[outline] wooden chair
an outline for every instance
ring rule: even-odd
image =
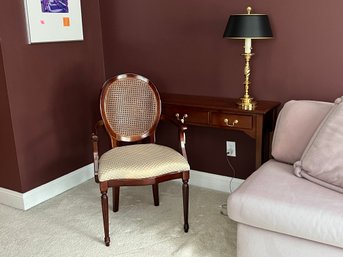
[[[142,76],[130,73],[116,76],[106,81],[103,86],[100,99],[100,108],[102,119],[97,123],[95,131],[92,135],[95,179],[100,186],[105,240],[106,247],[110,245],[109,228],[108,203],[107,191],[109,187],[113,187],[113,212],[118,211],[119,203],[119,190],[120,186],[152,185],[153,197],[155,206],[159,206],[158,183],[178,178],[182,178],[184,221],[184,231],[189,232],[188,216],[189,188],[188,184],[190,167],[187,161],[185,146],[185,134],[186,126],[181,122],[161,115],[161,102],[159,94],[153,83]],[[162,119],[166,119],[178,126],[180,143],[182,155],[173,149],[155,143],[155,134],[158,123]],[[110,137],[112,148],[99,158],[97,129],[103,124]],[[148,139],[148,143],[142,143]]]

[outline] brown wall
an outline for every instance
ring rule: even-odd
[[[0,104],[7,106],[0,113],[1,119],[5,118],[6,140],[1,140],[1,156],[8,155],[7,151],[11,150],[11,157],[2,162],[11,162],[6,170],[2,166],[0,174],[0,186],[14,190],[24,192],[43,184],[77,169],[91,162],[91,154],[90,135],[92,126],[98,115],[98,97],[100,88],[105,78],[99,5],[98,1],[81,1],[84,33],[84,41],[37,44],[28,45],[23,0],[2,1],[0,12],[0,33],[6,82],[0,76],[1,90],[7,87],[8,101]],[[6,95],[2,92],[1,97],[6,100]],[[14,179],[13,184],[6,181]]]
[[[101,0],[101,11],[106,77],[123,72],[135,72],[149,77],[164,92],[231,97],[236,98],[243,94],[243,69],[244,61],[240,54],[243,50],[243,40],[226,40],[222,38],[223,32],[230,14],[245,12],[246,5],[250,4],[257,13],[265,13],[269,15],[275,38],[273,40],[253,41],[253,50],[256,54],[251,61],[252,74],[251,78],[252,82],[251,94],[257,99],[274,100],[284,102],[290,99],[311,99],[331,101],[343,93],[341,82],[341,63],[343,52],[339,49],[343,44],[343,35],[341,31],[343,2],[339,0],[326,1],[266,0],[253,1],[201,0],[182,1],[136,0],[127,1],[109,0]],[[217,130],[198,128],[193,128],[189,132],[188,149],[192,168],[232,176],[225,159],[225,139],[238,141],[237,149],[238,157],[232,160],[239,177],[246,177],[254,168],[252,158],[255,143],[247,137]]]
[[[0,117],[1,123],[0,128],[1,156],[2,162],[0,172],[0,183],[1,187],[10,188],[16,191],[21,191],[21,184],[18,165],[15,144],[12,124],[9,105],[5,75],[2,56],[1,45],[0,46]]]
[[[175,93],[235,97],[241,97],[243,76],[242,41],[224,40],[222,36],[229,14],[243,12],[247,4],[240,1],[211,0],[183,1],[133,0],[129,1],[105,0],[97,1],[81,1],[85,41],[28,45],[23,4],[23,0],[3,1],[0,11],[0,39],[2,50],[0,61],[0,81],[1,155],[4,161],[0,173],[0,186],[21,192],[25,192],[83,166],[91,162],[89,138],[92,124],[98,116],[98,96],[101,83],[106,77],[123,72],[135,72],[147,76],[155,82],[161,91]],[[343,18],[340,12],[343,6],[341,0],[323,1],[279,1],[261,0],[249,2],[256,11],[269,14],[275,36],[273,40],[253,42],[255,55],[252,60],[252,94],[256,99],[277,100],[283,102],[290,99],[304,99],[331,100],[342,94],[340,82],[343,35],[340,31]],[[238,157],[232,160],[239,177],[245,177],[253,168],[254,142],[246,136],[221,130],[190,127],[188,139],[188,151],[192,168],[232,176],[225,160],[225,139],[238,141],[237,149]],[[164,128],[160,135],[162,141],[169,128]],[[104,36],[102,42],[101,29]]]

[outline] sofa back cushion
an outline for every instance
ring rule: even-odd
[[[285,104],[279,114],[276,124],[272,145],[272,155],[274,159],[286,163],[292,164],[300,159],[307,145],[315,132],[334,104],[332,103],[316,101],[298,100],[291,100]]]
[[[306,148],[300,160],[294,164],[295,168],[295,174],[300,177],[303,177],[311,181],[339,192],[343,193],[343,97],[337,99],[334,106],[317,129]]]

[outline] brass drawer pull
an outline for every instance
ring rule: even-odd
[[[185,123],[185,121],[188,116],[188,114],[185,114],[181,117],[183,118],[180,118],[180,114],[178,113],[175,114],[175,115],[177,119],[178,120],[182,122],[180,123]]]
[[[224,122],[225,124],[230,127],[234,127],[235,125],[239,123],[239,121],[237,119],[235,120],[230,124],[229,125],[229,121],[226,117],[224,120]]]

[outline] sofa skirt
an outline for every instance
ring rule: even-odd
[[[238,223],[237,232],[237,257],[343,257],[343,249],[336,247],[308,240],[274,232]]]

